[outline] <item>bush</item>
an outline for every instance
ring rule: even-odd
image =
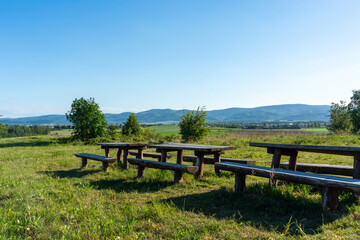
[[[72,127],[74,130],[73,134],[75,138],[82,140],[80,141],[85,141],[90,139],[104,136],[106,132],[107,121],[105,119],[105,115],[101,111],[98,104],[95,101],[93,97],[87,100],[83,98],[74,100],[71,106],[71,110],[66,114],[66,118],[74,125]]]
[[[209,131],[209,129],[206,122],[207,118],[206,119],[207,113],[204,107],[200,108],[200,107],[195,111],[191,111],[185,114],[181,117],[181,120],[178,125],[180,128],[180,132],[182,139],[183,142],[195,141],[199,140],[208,135]]]
[[[126,136],[134,135],[138,135],[141,134],[141,127],[139,123],[137,115],[133,114],[135,113],[130,113],[130,114],[127,120],[124,124],[122,128],[122,134]]]

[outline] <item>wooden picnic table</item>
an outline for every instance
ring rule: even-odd
[[[142,159],[143,157],[143,151],[148,145],[149,144],[139,143],[132,143],[119,142],[115,143],[101,143],[97,144],[100,145],[102,149],[105,149],[105,156],[109,158],[109,150],[112,148],[116,148],[118,149],[117,156],[117,160],[119,164],[121,161],[122,155],[123,157],[123,167],[124,169],[128,169],[128,160],[129,150],[138,150],[138,158]]]
[[[260,143],[250,142],[249,146],[258,147],[262,147],[267,148],[267,152],[273,155],[271,167],[274,168],[279,168],[281,157],[283,155],[290,156],[289,163],[289,170],[296,170],[297,160],[299,151],[306,152],[322,153],[327,154],[332,154],[350,156],[354,156],[353,167],[353,178],[360,179],[360,147],[354,147],[332,146],[306,145],[281,144]]]
[[[177,164],[182,164],[183,160],[183,150],[189,150],[194,151],[194,153],[197,158],[196,164],[199,168],[198,173],[197,171],[196,176],[201,177],[203,176],[203,172],[204,158],[205,155],[213,155],[216,163],[221,161],[220,155],[224,153],[227,150],[233,150],[237,147],[229,146],[224,146],[202,145],[191,144],[179,143],[164,143],[166,144],[161,144],[149,145],[149,147],[156,148],[156,151],[161,153],[161,161],[166,163],[166,157],[168,152],[177,151]]]

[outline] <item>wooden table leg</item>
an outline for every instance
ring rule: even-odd
[[[198,172],[196,173],[196,177],[202,177],[203,175],[204,158],[204,154],[200,152],[195,152],[195,154],[197,158],[196,164],[199,168]]]
[[[109,157],[109,148],[107,147],[105,147],[105,157]]]
[[[137,158],[142,159],[143,159],[143,149],[142,148],[138,149],[138,151]]]
[[[121,163],[122,155],[122,150],[123,149],[119,148],[117,154],[117,161],[119,165]]]
[[[354,157],[354,167],[353,178],[358,179],[360,179],[360,152],[358,152]]]
[[[129,149],[127,148],[124,149],[123,160],[123,167],[124,169],[128,169],[128,153]]]
[[[161,157],[160,161],[163,162],[167,162],[167,151],[165,150],[161,150]]]
[[[279,168],[281,157],[281,150],[279,149],[275,149],[273,156],[271,167],[271,168],[275,169],[273,168]],[[274,179],[271,177],[270,176],[269,182],[270,186],[275,186],[276,188],[278,181]]]
[[[290,170],[296,171],[296,167],[298,155],[298,151],[294,151],[292,152],[291,152],[288,168]]]
[[[214,153],[214,163],[219,162],[221,162],[220,155],[220,153]],[[219,175],[220,175],[221,171],[222,170],[216,169],[215,170],[216,174]]]
[[[183,158],[183,150],[178,150],[177,153],[177,164],[182,164]]]

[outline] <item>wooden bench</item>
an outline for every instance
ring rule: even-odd
[[[143,152],[143,157],[149,157],[158,159],[158,161],[161,161],[161,154],[159,153],[153,153],[147,152]],[[135,156],[137,158],[139,158],[139,156],[138,152],[134,151],[129,151],[129,154]],[[173,155],[167,154],[166,160],[170,159],[172,156]]]
[[[230,162],[246,164],[251,165],[256,165],[256,161],[254,160],[237,159],[227,158],[223,158],[222,156],[221,161],[222,162]],[[191,162],[194,164],[196,163],[197,157],[193,155],[184,155],[183,157],[183,161],[186,162]],[[215,161],[214,157],[206,157],[205,155],[204,160],[204,164],[212,164],[212,166],[215,162]]]
[[[141,159],[137,159],[129,158],[128,161],[131,164],[138,165],[138,177],[142,177],[144,174],[145,167],[155,168],[160,169],[170,170],[174,171],[174,183],[178,183],[181,182],[183,173],[189,173],[194,174],[198,171],[199,167],[172,163],[153,161]]]
[[[268,178],[271,180],[281,180],[317,186],[322,187],[322,206],[324,210],[336,210],[338,203],[338,190],[348,191],[360,194],[360,180],[348,178],[323,175],[311,173],[299,172],[296,171],[271,168],[226,162],[222,162],[218,163],[215,163],[215,168],[222,170],[235,172],[235,191],[242,194],[245,190],[246,182],[245,184],[246,175],[253,175]]]
[[[349,176],[353,176],[353,168],[352,166],[340,165],[320,164],[308,163],[297,163],[296,165],[296,169],[297,171],[308,172],[318,173],[327,174],[338,175]],[[289,161],[284,163],[280,163],[279,168],[286,169],[288,169],[289,165]]]
[[[102,168],[104,172],[107,172],[108,170],[109,164],[115,162],[116,160],[116,158],[108,157],[97,155],[85,153],[78,153],[74,155],[77,157],[82,158],[82,164],[81,169],[86,168],[87,166],[87,159],[89,159],[97,161],[101,161],[102,163]]]

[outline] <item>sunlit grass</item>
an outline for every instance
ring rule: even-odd
[[[340,194],[340,206],[338,211],[334,213],[321,211],[320,196],[320,188],[303,185],[283,183],[276,189],[267,187],[267,179],[249,176],[247,194],[240,195],[234,194],[234,176],[230,173],[225,172],[219,177],[214,172],[213,166],[206,165],[203,179],[196,179],[191,175],[185,174],[183,184],[172,185],[173,172],[151,169],[146,169],[144,178],[136,180],[137,169],[131,165],[130,170],[123,170],[115,163],[107,174],[102,172],[98,162],[89,161],[89,169],[79,171],[80,160],[72,154],[79,152],[86,152],[103,155],[104,153],[97,144],[69,143],[53,136],[0,139],[0,239],[230,239],[253,238],[259,239],[280,238],[356,239],[360,233],[360,208],[352,194],[344,193]],[[274,135],[254,136],[228,133],[219,136],[209,136],[200,144],[228,145],[237,146],[236,150],[224,153],[228,157],[250,159],[256,160],[258,165],[270,166],[272,156],[266,153],[266,149],[249,147],[249,141],[257,142],[354,146],[360,146],[359,136],[338,136],[322,135],[316,136],[294,135]],[[299,162],[313,162],[352,165],[352,157],[307,153],[299,153]],[[110,155],[115,156],[117,151],[113,150]],[[172,157],[171,162],[177,161]]]

